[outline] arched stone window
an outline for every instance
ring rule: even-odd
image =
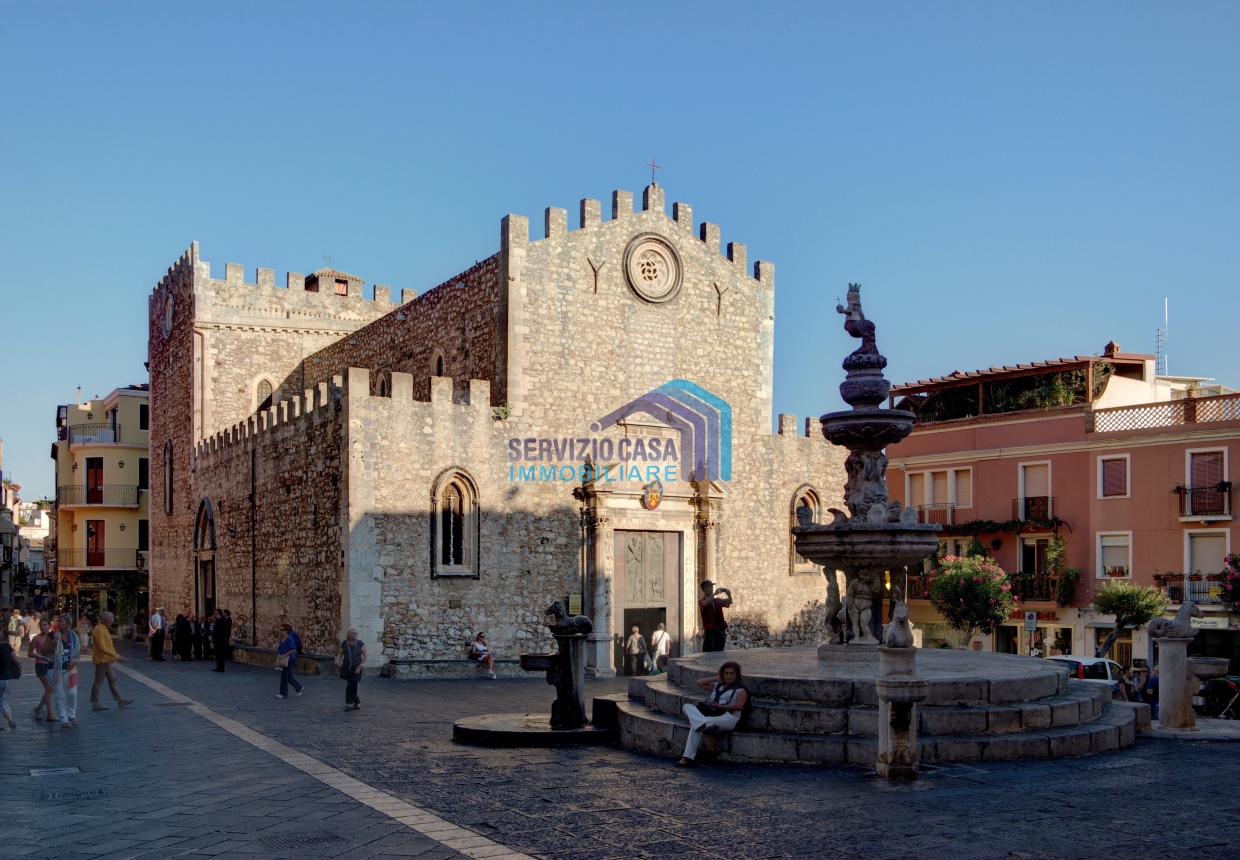
[[[255,401],[256,405],[256,410],[260,412],[270,409],[273,403],[273,387],[271,382],[266,379],[260,379],[257,384]]]
[[[442,351],[437,348],[434,352],[432,360],[432,375],[436,377],[441,377],[445,375],[445,359]]]
[[[799,508],[808,507],[812,513],[813,522],[817,523],[821,522],[821,504],[817,492],[810,486],[804,485],[794,493],[790,508],[790,528],[799,525],[797,513]],[[796,552],[794,536],[790,535],[790,573],[795,574],[817,574],[821,572],[822,567],[806,559]]]
[[[170,439],[166,441],[164,452],[164,507],[166,515],[173,513],[173,445]]]
[[[469,577],[478,578],[479,510],[476,486],[465,470],[454,467],[440,474],[433,487],[431,501],[432,577]]]
[[[391,397],[391,392],[390,377],[387,371],[381,371],[376,374],[374,395],[382,397]]]

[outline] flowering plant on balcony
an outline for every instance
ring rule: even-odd
[[[971,631],[976,627],[983,633],[989,634],[1011,615],[1016,603],[1008,576],[993,560],[983,557],[944,556],[939,562],[939,568],[930,586],[929,597],[931,604],[953,628],[963,631]]]
[[[1219,600],[1232,611],[1240,611],[1240,553],[1234,553],[1225,556],[1226,569],[1222,572],[1219,590]]]

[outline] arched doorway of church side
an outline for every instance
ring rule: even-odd
[[[216,609],[216,577],[215,560],[216,540],[213,508],[209,499],[204,498],[200,504],[196,520],[194,535],[195,571],[195,614],[202,616],[209,616]]]

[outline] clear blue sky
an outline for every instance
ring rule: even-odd
[[[28,499],[54,492],[50,453],[55,405],[144,380],[146,296],[170,264],[196,239],[219,277],[226,263],[307,272],[331,255],[337,266],[375,282],[423,290],[497,250],[499,218],[513,211],[540,225],[542,209],[643,188],[656,154],[667,194],[776,267],[776,410],[806,416],[838,408],[839,361],[851,347],[832,308],[850,281],[859,281],[894,382],[997,364],[1095,352],[1113,338],[1129,351],[1152,351],[1165,297],[1171,298],[1171,370],[1240,385],[1238,272],[1240,265],[1240,3],[1215,3],[520,3],[7,3],[0,5],[0,262],[0,320],[8,359],[0,379],[0,427],[6,470]]]

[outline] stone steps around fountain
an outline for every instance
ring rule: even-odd
[[[1025,666],[1020,674],[1005,677],[961,676],[937,679],[929,677],[932,683],[925,705],[967,707],[1025,703],[1068,693],[1070,680],[1067,667],[1047,664],[1031,671]],[[792,677],[769,675],[746,670],[744,683],[757,700],[809,702],[825,706],[845,707],[856,705],[876,707],[878,702],[874,679],[870,677]],[[695,657],[670,660],[666,677],[679,687],[695,691],[697,679],[716,677],[717,668],[699,663]]]
[[[923,763],[1053,758],[1109,752],[1135,744],[1137,716],[1135,709],[1107,705],[1100,716],[1088,722],[1036,731],[994,735],[950,735],[919,737],[918,744]],[[877,738],[843,734],[830,735],[786,732],[766,732],[747,729],[731,733],[703,737],[699,753],[703,758],[716,757],[721,761],[745,763],[849,764],[873,767],[877,758]],[[673,758],[682,754],[689,730],[686,719],[657,712],[640,702],[631,700],[616,703],[621,743],[626,749]]]
[[[1010,734],[1049,729],[1089,722],[1102,714],[1108,692],[1104,686],[1071,681],[1067,692],[1034,701],[1000,705],[964,706],[918,706],[919,734],[924,736],[990,734]],[[826,706],[813,702],[770,701],[755,695],[748,726],[753,731],[814,735],[839,734],[867,737],[877,737],[877,707],[868,705]],[[679,718],[684,704],[702,700],[705,694],[699,688],[686,689],[665,678],[654,679],[630,679],[630,696],[642,699],[653,712]]]

